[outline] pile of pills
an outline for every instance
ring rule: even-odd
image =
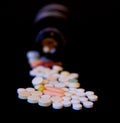
[[[57,109],[61,109],[64,107],[70,107],[75,110],[80,110],[84,107],[85,108],[92,108],[94,104],[94,102],[98,100],[98,96],[92,91],[88,90],[86,91],[83,87],[82,89],[78,78],[79,78],[79,74],[77,73],[71,73],[68,71],[64,70],[62,66],[57,65],[53,64],[52,67],[48,67],[40,65],[36,67],[33,68],[29,73],[33,78],[31,82],[32,86],[33,87],[23,88],[18,88],[17,91],[19,100],[20,99],[27,100],[28,103],[34,104],[38,104],[38,106],[49,107],[47,106],[52,106],[52,108]]]

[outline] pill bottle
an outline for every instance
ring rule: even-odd
[[[48,57],[52,58],[56,58],[56,59],[61,56],[64,52],[64,50],[67,44],[69,32],[69,22],[70,12],[67,6],[66,6],[62,4],[55,3],[52,3],[45,5],[39,9],[36,15],[35,14],[34,23],[34,29],[33,27],[34,35],[34,41],[36,44],[36,49],[40,51],[40,55],[41,54]]]

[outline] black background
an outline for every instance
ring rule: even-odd
[[[7,4],[8,8],[6,14],[7,14],[5,22],[8,22],[7,18],[11,18],[8,24],[8,31],[12,40],[8,40],[8,46],[10,43],[10,50],[12,50],[12,57],[14,60],[12,68],[15,68],[12,74],[13,78],[13,82],[14,83],[10,84],[11,89],[13,87],[15,98],[13,98],[14,102],[14,106],[10,106],[15,112],[14,114],[20,118],[18,119],[23,119],[27,117],[29,119],[37,120],[42,122],[47,119],[51,121],[48,122],[58,122],[59,120],[76,121],[86,120],[91,121],[96,121],[94,118],[97,116],[100,120],[104,121],[104,118],[111,118],[109,117],[113,112],[113,103],[112,105],[113,98],[111,82],[112,81],[109,75],[112,72],[111,63],[110,61],[113,47],[112,46],[110,40],[112,40],[113,36],[113,13],[114,10],[110,2],[96,2],[88,1],[90,2],[83,1],[61,0],[55,0],[57,1],[50,0],[46,0],[22,1],[19,0],[14,2],[8,2]],[[70,40],[68,42],[69,46],[67,47],[66,51],[62,57],[63,64],[65,69],[74,72],[78,72],[80,75],[79,80],[81,84],[81,87],[87,90],[92,90],[98,95],[99,99],[95,104],[92,109],[83,109],[79,111],[75,111],[70,108],[65,108],[61,110],[55,110],[50,107],[46,108],[39,107],[38,105],[34,105],[30,104],[25,101],[18,99],[16,91],[19,87],[32,87],[31,80],[32,79],[29,75],[30,68],[27,61],[26,56],[27,51],[35,48],[34,40],[32,35],[33,31],[33,22],[35,15],[39,8],[46,4],[51,2],[55,2],[62,3],[68,6],[71,11],[72,18],[71,23],[71,28],[70,33],[74,34],[69,36]],[[54,119],[57,118],[57,121]]]

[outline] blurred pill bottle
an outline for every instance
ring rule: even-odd
[[[34,23],[34,42],[35,40],[37,50],[39,50],[41,54],[49,57],[52,58],[61,59],[57,57],[60,57],[64,52],[64,50],[67,44],[69,32],[69,22],[70,12],[67,6],[66,6],[62,4],[54,3],[50,3],[40,8],[35,16]]]

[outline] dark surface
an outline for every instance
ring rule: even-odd
[[[37,105],[30,104],[23,100],[18,99],[16,91],[18,87],[32,87],[31,80],[32,79],[29,75],[30,68],[27,61],[26,56],[26,52],[32,49],[36,48],[32,34],[33,30],[33,25],[32,25],[35,14],[39,8],[45,4],[50,1],[40,1],[42,2],[37,1],[27,2],[19,1],[15,3],[15,9],[11,11],[15,13],[14,25],[15,23],[15,31],[14,29],[15,34],[14,38],[16,43],[13,43],[15,48],[14,53],[15,58],[14,63],[15,68],[14,75],[15,82],[14,86],[15,102],[14,106],[16,116],[23,120],[25,116],[26,117],[37,120],[42,122],[50,117],[50,122],[55,121],[56,123],[55,116],[59,122],[59,120],[76,121],[86,120],[91,121],[95,121],[94,117],[98,116],[99,120],[104,121],[104,117],[109,119],[109,115],[113,113],[112,98],[113,96],[111,90],[112,89],[108,71],[111,72],[110,64],[109,63],[111,52],[111,48],[109,47],[110,43],[109,41],[112,37],[111,31],[112,25],[111,23],[112,19],[112,14],[111,5],[108,3],[102,4],[104,3],[92,3],[65,1],[61,3],[67,4],[71,11],[73,20],[71,20],[71,28],[70,33],[74,34],[69,36],[68,45],[63,56],[59,58],[63,63],[64,68],[72,72],[78,72],[80,75],[79,80],[81,84],[81,87],[85,89],[94,91],[99,98],[92,109],[87,109],[83,108],[83,109],[79,111],[75,111],[70,108],[66,108],[59,110],[55,110],[51,107],[43,108]]]

